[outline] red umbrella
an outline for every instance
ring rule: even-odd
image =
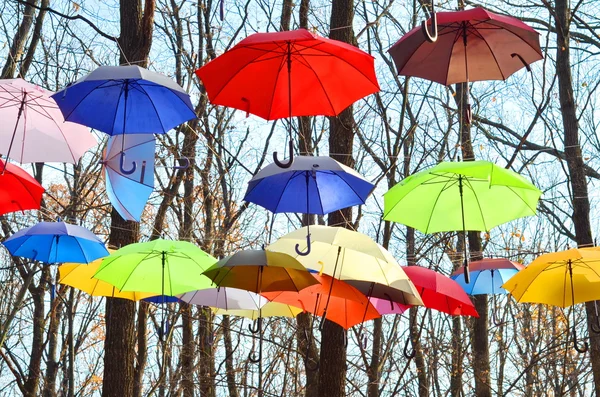
[[[421,295],[425,307],[437,310],[452,315],[461,315],[479,317],[479,316],[471,300],[458,283],[448,277],[429,269],[418,266],[404,266],[403,269],[415,286]]]
[[[380,90],[374,70],[374,58],[356,47],[342,42],[321,37],[304,29],[290,31],[252,34],[231,49],[196,71],[205,88],[211,103],[239,109],[259,116],[269,121],[287,117],[316,115],[335,116],[359,99]],[[292,149],[291,124],[288,132]]]
[[[42,195],[45,190],[34,178],[21,168],[15,165],[8,163],[0,159],[0,169],[5,169],[0,175],[0,215],[18,211],[22,211],[32,209],[39,209]]]
[[[539,42],[539,35],[534,29],[515,18],[493,13],[482,8],[475,8],[466,11],[446,12],[437,12],[438,39],[434,42],[429,42],[419,26],[414,28],[390,48],[389,52],[393,59],[400,75],[420,77],[446,85],[465,82],[489,80],[504,80],[523,67],[529,69],[529,64],[543,58]]]

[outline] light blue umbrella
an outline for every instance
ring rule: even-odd
[[[91,231],[79,226],[62,222],[42,222],[30,227],[19,231],[2,243],[12,255],[31,259],[50,264],[69,262],[74,263],[89,263],[95,260],[109,255],[104,243]]]
[[[58,105],[66,120],[93,128],[111,135],[131,134],[165,133],[177,126],[196,117],[190,98],[185,90],[168,77],[134,65],[128,66],[102,66],[52,96]]]
[[[109,137],[103,159],[105,178],[106,192],[113,206],[124,219],[139,222],[143,211],[150,195],[154,190],[154,168],[155,140],[153,134],[125,134]]]

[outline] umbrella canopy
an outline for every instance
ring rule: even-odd
[[[268,120],[273,120],[287,117],[315,115],[335,116],[359,99],[379,90],[374,68],[374,58],[356,47],[342,42],[321,37],[304,29],[290,31],[267,33],[256,33],[246,38],[225,53],[196,71],[206,90],[211,103],[230,107],[251,113]]]
[[[127,66],[102,66],[52,96],[54,98],[66,120],[93,128],[111,135],[165,133],[177,126],[196,117],[190,98],[185,90],[168,77],[134,65]]]
[[[542,192],[520,175],[487,161],[468,161],[466,162],[444,162],[408,177],[390,189],[384,196],[384,219],[401,223],[414,228],[424,233],[431,233],[451,231],[487,231],[496,226],[515,219],[536,214],[537,203]]]
[[[0,83],[0,121],[0,154],[22,163],[43,162],[57,162],[76,163],[85,152],[97,143],[96,139],[86,128],[73,123],[65,122],[63,116],[51,96],[54,93],[20,79],[2,79]]]
[[[12,255],[31,259],[50,264],[67,262],[80,263],[89,263],[97,259],[109,255],[104,243],[92,232],[80,226],[59,222],[41,222],[33,226],[19,231],[3,242],[5,246]]]
[[[83,291],[93,296],[102,296],[126,299],[136,301],[153,296],[156,294],[136,291],[121,291],[112,285],[100,280],[93,278],[93,276],[101,264],[102,259],[98,259],[88,264],[64,264],[58,267],[60,279],[58,283],[67,285]]]
[[[470,272],[471,282],[467,284],[464,277],[464,272],[459,269],[452,274],[451,278],[459,284],[467,294],[472,295],[495,294],[505,294],[508,292],[501,286],[513,276],[526,267],[521,264],[501,258],[485,258],[482,260],[471,262],[470,267]]]
[[[315,275],[315,278],[321,283],[307,288],[299,292],[283,291],[279,292],[263,293],[263,296],[272,301],[283,303],[294,306],[302,307],[304,311],[323,317],[338,324],[345,329],[349,329],[353,326],[372,319],[381,317],[379,313],[369,301],[367,297],[349,284],[326,275]]]
[[[402,314],[412,306],[408,305],[404,305],[392,302],[386,299],[372,297],[368,299],[375,308],[381,315],[394,314]]]
[[[152,241],[127,245],[105,258],[93,277],[106,282],[124,291],[144,291],[164,295],[175,296],[190,291],[214,286],[210,280],[201,274],[205,270],[217,260],[191,243],[183,241],[170,241],[159,239]]]
[[[423,304],[414,286],[401,267],[387,250],[364,234],[339,227],[311,226],[312,249],[308,255],[299,255],[296,251],[296,244],[303,249],[307,248],[306,238],[307,228],[303,227],[282,237],[266,248],[270,251],[281,252],[292,255],[301,263],[308,268],[347,282],[369,297],[377,297],[404,304],[419,305]]]
[[[458,315],[479,317],[479,316],[469,297],[457,283],[448,277],[432,270],[417,266],[404,266],[403,268],[419,292],[425,307],[437,310],[452,315]]]
[[[253,292],[235,288],[221,287],[223,288],[211,288],[188,292],[179,296],[180,300],[191,304],[226,310],[258,310],[268,303],[267,299]]]
[[[274,213],[302,213],[323,215],[344,208],[363,204],[375,186],[355,171],[327,156],[296,156],[290,168],[281,168],[275,164],[271,164],[261,170],[250,180],[244,200],[257,204]]]
[[[303,311],[301,308],[296,307],[276,302],[268,302],[259,309],[261,310],[251,310],[247,309],[243,310],[229,310],[213,308],[213,313],[217,315],[226,315],[244,317],[253,320],[258,320],[262,318],[273,317],[286,317],[293,318]]]
[[[103,156],[106,190],[111,203],[123,219],[139,222],[143,211],[150,195],[154,190],[154,166],[155,140],[153,134],[124,134],[110,137]]]
[[[523,67],[530,69],[528,65],[543,58],[539,42],[539,35],[535,30],[516,18],[495,14],[480,7],[464,11],[448,12],[437,12],[438,39],[434,42],[429,42],[421,31],[421,27],[415,27],[390,48],[389,52],[393,59],[400,75],[420,77],[446,85],[464,82],[490,80],[504,80]]]
[[[218,286],[242,289],[260,294],[265,292],[280,291],[300,291],[319,282],[306,270],[302,264],[289,255],[282,253],[259,250],[243,250],[221,260],[205,271],[204,275],[211,279]]]
[[[502,285],[518,302],[525,302],[547,304],[564,308],[576,304],[600,299],[600,260],[600,247],[592,248],[578,248],[552,253],[544,254],[535,259],[532,263],[516,274]]]
[[[4,170],[0,175],[0,216],[11,212],[35,209],[39,209],[42,197],[45,190],[31,175],[21,168],[15,165],[7,163],[0,158],[0,169]]]

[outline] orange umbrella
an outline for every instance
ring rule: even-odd
[[[272,301],[283,303],[293,306],[302,307],[304,311],[320,316],[338,324],[347,330],[353,326],[369,320],[381,317],[375,307],[369,302],[368,298],[357,289],[346,282],[324,275],[313,275],[321,283],[309,287],[297,292],[286,291],[263,293],[266,298]]]

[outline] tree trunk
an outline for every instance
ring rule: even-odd
[[[475,395],[479,397],[491,397],[491,385],[489,351],[488,332],[488,308],[487,295],[477,295],[472,298],[475,307],[479,315],[479,318],[473,318],[471,334],[473,355],[473,362],[472,362],[475,381]],[[474,161],[475,157],[471,140],[471,132],[470,125],[465,116],[465,109],[463,105],[468,103],[469,92],[467,83],[456,84],[457,95],[456,96],[462,116],[460,126],[463,159],[466,161]],[[471,232],[467,233],[469,245],[470,257],[470,261],[482,259],[482,245],[479,232]]]
[[[319,363],[319,353],[314,339],[312,336],[311,328],[312,322],[311,315],[303,312],[296,317],[297,325],[297,338],[298,348],[302,355],[304,364],[306,384],[305,397],[319,397],[319,373],[316,369],[316,367]]]
[[[56,381],[58,373],[59,365],[56,357],[58,344],[58,333],[61,320],[61,315],[63,306],[61,299],[55,299],[51,306],[49,318],[49,324],[47,336],[48,354],[45,377],[44,386],[42,392],[42,397],[56,397]],[[62,293],[65,288],[60,288],[58,293]]]
[[[30,288],[34,308],[33,311],[33,322],[32,327],[33,331],[31,349],[31,354],[29,362],[27,379],[24,385],[25,393],[25,397],[36,397],[38,394],[38,389],[41,376],[41,363],[44,349],[43,340],[45,325],[45,312],[44,297],[45,291],[44,284],[47,282],[49,274],[49,266],[43,268],[39,284],[37,287]]]
[[[225,357],[226,377],[229,394],[230,397],[239,397],[235,375],[235,370],[234,365],[233,354],[234,352],[231,337],[231,327],[230,320],[229,316],[225,315],[222,320],[223,333],[225,349]]]
[[[580,247],[593,246],[593,239],[589,215],[590,209],[587,182],[584,169],[584,163],[579,143],[577,114],[572,82],[570,58],[570,45],[569,38],[571,14],[568,0],[556,0],[555,15],[557,38],[556,72],[558,77],[559,97],[563,123],[565,155],[570,178],[573,212],[571,217],[575,230],[576,243]],[[600,338],[590,338],[590,357],[594,382],[595,395],[600,397]],[[587,302],[586,308],[588,331],[592,336],[591,326],[597,321],[594,308],[594,302]]]
[[[143,376],[147,358],[147,320],[150,304],[144,301],[140,301],[138,307],[136,328],[137,338],[137,344],[136,363],[134,371],[133,392],[133,397],[142,397],[143,393]]]
[[[199,311],[199,326],[198,335],[200,343],[198,347],[200,379],[200,397],[216,397],[214,356],[212,347],[213,345],[213,328],[212,313],[209,308],[202,307]]]
[[[347,337],[345,329],[326,319],[321,335],[321,344],[319,374],[319,396],[338,397],[345,396],[346,376],[346,349],[345,342]],[[330,117],[330,127],[329,144],[330,156],[336,160],[352,168],[354,167],[354,160],[352,156],[354,135],[354,126],[353,109],[351,105],[336,117]],[[329,38],[352,44],[354,43],[354,35],[352,27],[353,19],[353,0],[333,0],[332,5]],[[328,224],[332,226],[351,227],[352,217],[352,209],[348,208],[331,213],[328,217]]]
[[[31,27],[33,24],[33,19],[35,12],[35,7],[37,4],[37,0],[30,0],[25,6],[23,12],[23,17],[19,26],[13,38],[12,44],[9,50],[7,60],[0,76],[1,79],[9,79],[14,77],[17,67],[17,65],[24,51],[24,49]]]
[[[23,78],[25,77],[33,61],[36,49],[41,37],[42,28],[45,16],[47,11],[46,10],[49,6],[51,0],[42,0],[40,5],[40,9],[36,18],[33,32],[26,55],[19,69],[18,77]]]

